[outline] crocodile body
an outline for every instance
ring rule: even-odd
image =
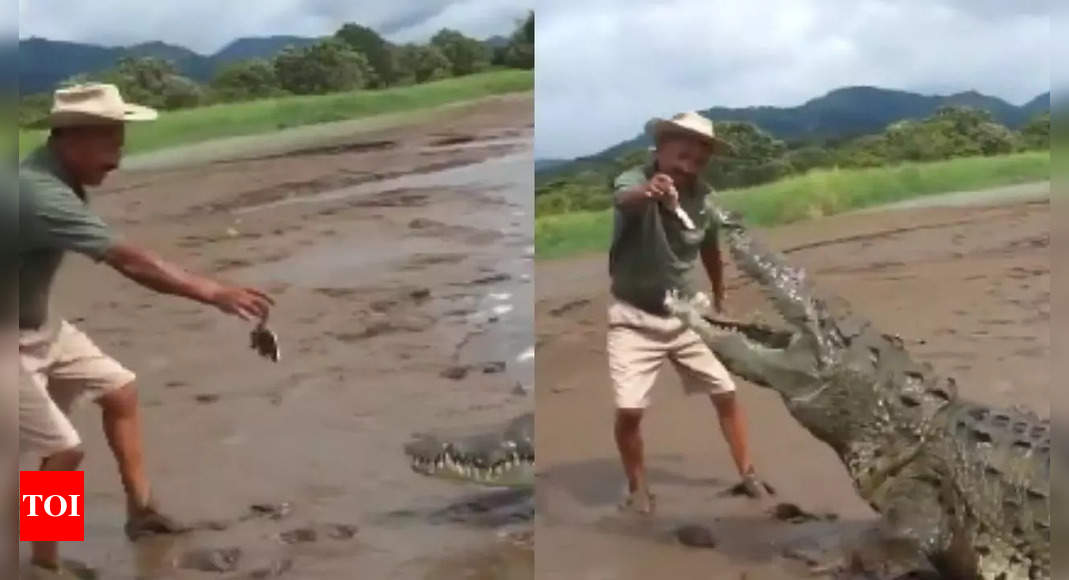
[[[882,516],[874,537],[862,543],[855,556],[878,544],[888,569],[932,571],[952,580],[1050,580],[1050,422],[1027,410],[991,408],[959,397],[954,379],[936,374],[931,365],[915,361],[900,338],[879,330],[841,298],[818,295],[806,279],[806,274],[757,242],[732,214],[719,210],[728,248],[741,272],[755,279],[787,324],[787,328],[721,321],[708,314],[705,296],[681,297],[671,293],[665,298],[668,309],[702,337],[729,371],[755,384],[778,391],[792,416],[814,436],[830,446],[843,462],[860,496]]]

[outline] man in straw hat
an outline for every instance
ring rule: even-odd
[[[668,289],[692,293],[688,278],[699,256],[711,282],[716,310],[722,311],[724,298],[723,273],[717,227],[705,205],[712,190],[699,179],[711,156],[733,153],[733,146],[715,134],[712,121],[696,113],[687,111],[668,119],[652,119],[645,127],[655,145],[649,164],[623,172],[615,180],[615,226],[609,261],[612,299],[608,308],[607,352],[610,376],[615,392],[615,437],[628,483],[628,492],[620,508],[651,513],[655,500],[646,480],[640,424],[653,385],[665,360],[671,361],[681,377],[685,392],[709,394],[742,481],[742,489],[755,498],[763,494],[762,485],[758,482],[748,452],[744,418],[735,396],[735,385],[730,375],[700,338],[667,313],[663,301]]]
[[[74,402],[93,399],[102,410],[104,432],[115,457],[127,499],[126,535],[132,540],[146,534],[179,532],[184,528],[157,510],[145,471],[134,373],[101,351],[91,339],[49,307],[52,281],[66,252],[75,252],[105,264],[141,285],[158,292],[186,297],[248,320],[267,318],[272,300],[257,290],[233,286],[195,275],[122,238],[87,207],[87,187],[101,185],[106,175],[119,166],[127,122],[150,121],[158,117],[154,109],[124,102],[116,86],[106,84],[87,84],[56,90],[51,114],[42,122],[51,129],[47,142],[24,159],[20,168],[19,339],[20,365],[25,374],[19,403],[21,452],[37,453],[43,458],[41,470],[77,470],[82,458],[81,440],[67,416]],[[45,569],[60,570],[57,543],[39,542],[33,545],[32,564]]]

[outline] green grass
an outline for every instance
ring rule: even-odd
[[[762,226],[772,226],[934,194],[988,188],[1050,179],[1050,152],[1021,153],[996,157],[975,157],[928,163],[866,169],[820,170],[761,186],[720,192],[720,198],[726,207],[741,212],[747,223]],[[561,258],[579,253],[607,250],[611,237],[612,211],[599,211],[546,216],[536,219],[535,230],[536,257],[540,259]]]
[[[159,120],[149,123],[131,124],[127,140],[127,153],[145,152],[219,138],[266,133],[285,128],[366,117],[383,114],[413,111],[495,95],[533,90],[533,70],[505,69],[404,87],[383,90],[308,96],[297,96],[238,103],[216,105],[161,113]],[[42,143],[47,135],[44,131],[23,129],[18,136],[20,157]]]

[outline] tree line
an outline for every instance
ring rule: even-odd
[[[395,44],[388,41],[371,28],[353,23],[346,23],[330,37],[306,46],[285,48],[272,58],[243,60],[221,67],[209,83],[201,83],[182,75],[172,61],[154,57],[124,57],[113,67],[103,71],[78,75],[65,81],[63,85],[92,81],[116,84],[127,100],[164,110],[172,110],[229,102],[236,102],[292,95],[312,95],[396,87],[473,74],[495,67],[534,69],[534,14],[530,11],[505,42],[496,45],[473,38],[451,29],[442,29],[426,43]],[[41,118],[51,106],[51,93],[23,96],[19,109],[20,123],[27,124]]]
[[[776,138],[752,123],[717,121],[717,133],[735,145],[736,156],[713,158],[702,177],[718,191],[760,185],[816,169],[878,167],[907,162],[937,161],[960,157],[989,156],[1050,148],[1050,112],[1038,115],[1017,131],[996,122],[989,111],[962,106],[944,106],[927,118],[919,120],[903,120],[888,126],[882,133],[837,140],[789,143]],[[581,163],[576,170],[536,181],[536,212],[539,216],[572,212],[604,210],[611,206],[610,182],[619,172],[645,162],[649,154],[645,149],[622,154],[610,162]]]

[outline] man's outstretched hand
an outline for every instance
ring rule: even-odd
[[[191,273],[176,265],[164,260],[152,252],[128,243],[118,243],[101,258],[125,276],[143,286],[163,293],[181,296],[203,303],[213,305],[226,313],[237,316],[247,321],[257,320],[266,322],[273,300],[261,291],[222,283]]]
[[[275,303],[270,297],[258,290],[250,288],[224,286],[211,295],[211,303],[224,312],[237,316],[247,321],[267,321],[270,309]]]

